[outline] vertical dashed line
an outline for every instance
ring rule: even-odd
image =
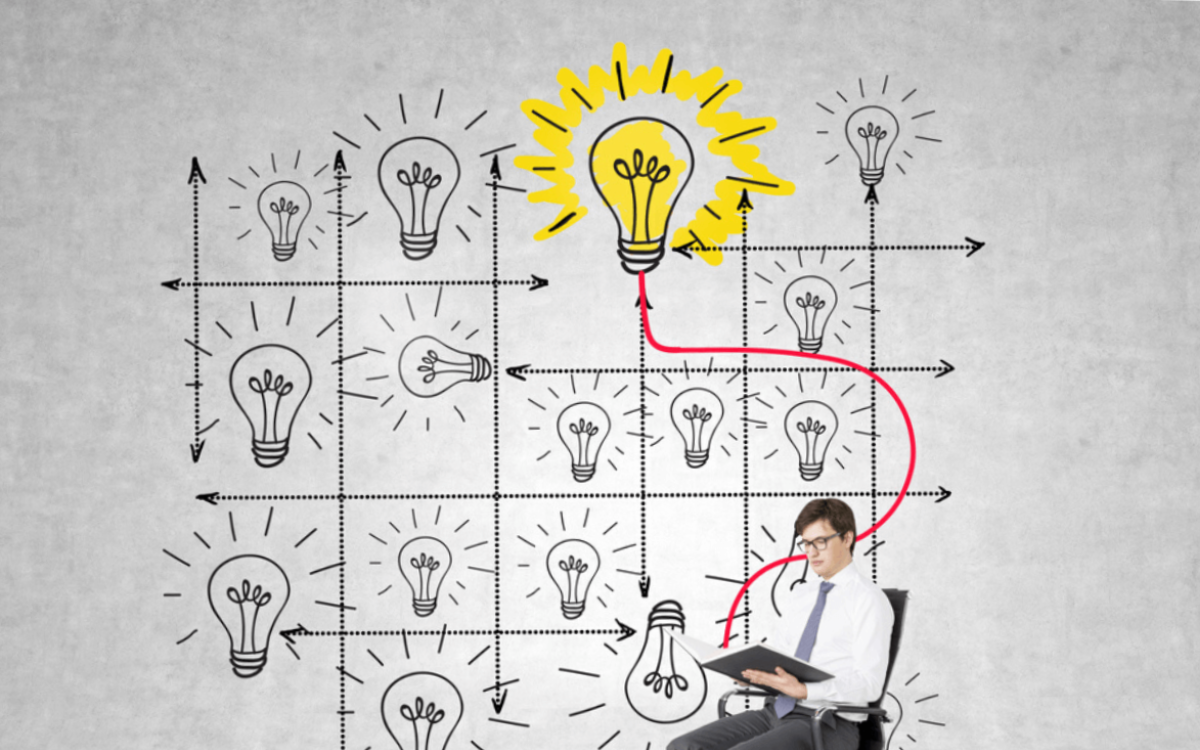
[[[645,381],[646,377],[645,356],[645,349],[646,343],[642,325],[640,304],[639,300],[638,314],[639,386],[639,434],[644,437],[639,437],[639,471],[640,483],[639,487],[640,507],[640,544],[641,574],[644,578],[647,574],[647,521],[646,514],[647,486],[646,477],[647,473],[646,450],[646,416]]]
[[[742,352],[742,409],[743,497],[743,580],[747,580],[750,575],[749,539],[750,505],[749,425],[749,378],[748,353]],[[749,348],[748,326],[748,223],[746,210],[742,211],[741,260],[742,344],[742,349]],[[750,593],[747,589],[742,602],[742,613],[745,619],[743,631],[743,641],[749,644],[751,626],[749,606]]]
[[[193,348],[193,381],[194,431],[195,441],[199,441],[201,414],[200,359],[199,346],[201,347],[200,330],[200,254],[199,199],[199,179],[192,179],[193,218],[193,320],[193,340],[196,344]]]
[[[346,683],[345,566],[345,448],[344,369],[344,238],[343,182],[350,176],[337,170],[335,177],[338,189],[336,193],[337,217],[337,309],[338,451],[338,557],[341,564],[338,569],[339,581],[339,702],[340,744],[341,750],[346,750],[347,742]]]
[[[494,665],[497,694],[499,698],[499,686],[502,680],[501,667],[501,552],[500,525],[501,513],[500,502],[501,494],[500,441],[500,379],[502,370],[499,358],[499,252],[498,229],[498,176],[494,176],[492,188],[492,312],[493,344],[492,348],[493,366],[493,524],[494,614],[494,631],[493,635],[495,656]]]
[[[875,372],[877,365],[876,320],[877,316],[876,299],[876,208],[874,204],[869,205],[869,236],[870,322],[870,369]],[[871,418],[870,431],[871,493],[871,527],[877,522],[878,506],[877,396],[878,386],[873,378],[870,383]],[[871,557],[871,573],[873,583],[878,581],[878,561],[881,551],[877,548]],[[878,542],[879,533],[877,532],[874,542]]]

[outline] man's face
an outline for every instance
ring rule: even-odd
[[[807,553],[811,569],[824,579],[830,578],[849,564],[852,558],[848,541],[849,533],[828,539],[824,551],[800,546],[798,551]],[[803,541],[814,541],[837,533],[825,520],[821,519],[804,528],[797,544],[802,545]]]

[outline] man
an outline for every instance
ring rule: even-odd
[[[767,701],[763,709],[726,717],[672,740],[667,750],[790,750],[812,748],[811,718],[794,710],[797,700],[810,700],[866,704],[878,698],[883,690],[894,614],[884,593],[858,571],[852,558],[857,530],[852,509],[839,499],[820,499],[807,503],[795,522],[798,550],[808,556],[809,568],[823,579],[818,586],[808,585],[795,594],[794,600],[782,604],[784,616],[768,643],[834,675],[833,679],[805,684],[778,667],[772,672],[749,670],[742,674],[747,682],[776,690],[781,695]],[[828,750],[853,750],[858,747],[859,725],[867,716],[838,713],[822,727],[823,743]]]

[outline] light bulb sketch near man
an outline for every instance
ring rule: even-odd
[[[700,664],[682,648],[678,649],[669,632],[684,633],[685,619],[681,603],[673,600],[664,600],[654,605],[648,617],[645,639],[639,654],[626,678],[625,693],[630,706],[644,719],[657,723],[674,723],[690,717],[703,705],[707,695],[707,679]]]

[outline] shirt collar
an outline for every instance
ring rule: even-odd
[[[828,580],[828,582],[837,585],[842,585],[862,578],[861,574],[857,568],[853,557],[850,562],[841,570]],[[819,579],[824,581],[825,579]]]

